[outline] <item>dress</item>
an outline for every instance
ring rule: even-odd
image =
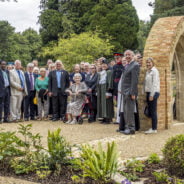
[[[112,94],[113,90],[113,84],[112,71],[110,70],[103,70],[98,74],[97,87],[97,114],[98,118],[103,118],[112,119],[114,116],[113,96]],[[110,98],[106,98],[107,95]]]
[[[72,116],[79,116],[81,112],[82,106],[84,104],[85,100],[85,94],[87,91],[87,87],[85,83],[83,82],[82,82],[78,85],[75,84],[77,83],[72,84],[69,89],[65,90],[67,91],[65,92],[70,91],[72,92],[71,98],[72,97],[71,101],[67,106],[67,114],[72,114]],[[75,94],[78,90],[79,94],[77,95]]]

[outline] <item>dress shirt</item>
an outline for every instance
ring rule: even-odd
[[[99,74],[100,74],[100,77],[99,84],[105,84],[106,83],[107,71],[106,70],[102,70]]]
[[[4,81],[5,87],[8,87],[9,86],[9,82],[8,77],[6,72],[2,70],[3,74]]]
[[[20,80],[21,86],[24,90],[25,85],[24,82],[25,82],[22,74],[20,70],[17,70],[18,75]]]
[[[158,92],[159,94],[160,90],[160,81],[159,74],[158,70],[154,67],[152,67],[151,70],[150,70],[146,72],[145,83],[145,92],[150,92],[150,96],[154,97],[155,93]]]
[[[58,88],[61,88],[61,72],[63,71],[59,70],[56,70],[57,84]]]

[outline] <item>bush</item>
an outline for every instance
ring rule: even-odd
[[[160,158],[159,157],[156,153],[152,153],[149,157],[148,159],[148,163],[151,164],[157,164],[161,162]]]
[[[83,172],[83,177],[89,177],[99,182],[100,183],[105,183],[111,181],[113,176],[117,173],[119,168],[118,161],[118,153],[116,144],[113,141],[112,143],[108,143],[107,148],[107,152],[103,151],[101,143],[98,144],[98,149],[96,150],[90,146],[88,145],[82,146],[81,158],[81,162],[79,162],[81,168]]]
[[[71,147],[61,135],[60,136],[61,129],[57,129],[56,131],[52,132],[48,131],[48,144],[49,162],[49,166],[51,170],[56,170],[61,168],[61,165],[68,164],[69,162],[69,157],[71,154]]]
[[[165,184],[169,183],[169,178],[170,178],[168,174],[164,171],[160,172],[153,172],[153,176],[155,177],[156,182],[161,184]]]
[[[15,157],[18,156],[22,155],[22,151],[19,149],[18,145],[19,145],[21,141],[20,140],[15,134],[15,132],[0,132],[0,160],[1,164],[8,166],[10,160]]]
[[[170,174],[178,176],[183,176],[184,174],[184,135],[177,135],[177,136],[170,138],[165,145],[163,151],[164,161],[165,165],[168,170]]]

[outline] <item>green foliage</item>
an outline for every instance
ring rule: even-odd
[[[157,164],[161,162],[160,158],[156,153],[152,153],[149,157],[148,159],[148,163],[151,164]]]
[[[166,184],[164,183],[169,184],[169,175],[164,171],[160,172],[153,172],[153,175],[158,183],[162,184]]]
[[[23,154],[21,157],[17,157],[11,160],[11,166],[15,171],[16,174],[21,174],[26,173],[33,172],[40,169],[48,169],[47,164],[47,155],[43,152],[44,150],[41,144],[41,137],[39,134],[35,134],[35,136],[31,131],[31,129],[32,125],[30,124],[23,126],[25,125],[20,124],[18,130],[19,128],[18,133],[23,137],[19,146],[23,152]]]
[[[18,147],[20,143],[20,139],[15,135],[15,132],[0,132],[0,163],[2,163],[4,165],[8,165],[9,161],[13,158],[17,156],[23,155],[22,154],[22,152]]]
[[[60,39],[57,45],[53,44],[52,43],[49,47],[45,47],[43,50],[42,55],[46,57],[47,56],[57,59],[61,59],[64,63],[67,69],[71,69],[73,65],[82,61],[90,62],[95,60],[97,58],[104,55],[110,55],[112,52],[113,47],[109,42],[109,40],[106,40],[99,38],[99,33],[85,32],[87,33],[82,33],[79,35],[73,34],[72,33],[71,38],[65,39]]]
[[[82,146],[81,159],[82,160],[78,163],[83,172],[83,177],[89,177],[101,183],[105,183],[106,182],[111,181],[112,177],[117,173],[119,168],[118,161],[118,153],[116,144],[113,142],[107,144],[107,151],[103,151],[101,143],[98,144],[98,149],[96,150],[90,146],[88,145]]]
[[[174,16],[183,16],[184,12],[184,1],[182,0],[166,0],[168,1],[162,0],[155,0],[154,7],[154,13],[152,17],[151,15],[151,25],[153,25],[156,20],[161,17]]]
[[[61,169],[61,165],[64,165],[69,163],[69,157],[71,153],[71,148],[70,146],[62,136],[60,135],[61,129],[57,129],[56,131],[52,132],[48,131],[48,144],[49,162],[49,166],[51,170],[59,170]]]
[[[147,38],[149,33],[150,27],[150,22],[148,22],[140,20],[139,25],[139,32],[137,33],[138,45],[137,50],[142,53],[143,53],[146,41]]]
[[[127,178],[130,181],[136,181],[140,178],[137,176],[137,172],[143,172],[144,170],[145,165],[144,165],[143,161],[138,160],[134,159],[130,160],[126,160],[128,161],[125,163],[126,170],[124,171],[120,171],[120,174]]]
[[[84,32],[93,31],[97,29],[102,31],[102,38],[112,38],[109,42],[115,46],[116,51],[121,51],[127,48],[135,49],[137,46],[137,34],[139,26],[139,22],[137,14],[131,0],[94,0],[73,0],[69,1],[47,0],[41,0],[41,6],[42,10],[41,15],[39,19],[41,26],[41,34],[44,44],[48,44],[50,41],[57,40],[59,35],[63,38],[69,38],[72,33],[79,34]]]
[[[35,31],[31,29],[28,29],[26,30],[22,33],[15,33],[15,28],[10,25],[7,21],[0,21],[0,28],[1,26],[0,33],[0,59],[7,61],[16,61],[14,60],[19,59],[21,60],[23,65],[25,65],[29,62],[34,58],[37,57],[38,51],[40,50],[42,42],[41,41],[40,35]]]
[[[163,150],[164,162],[166,167],[171,174],[178,176],[183,176],[184,174],[184,135],[182,134],[183,135],[178,135],[169,139],[165,145]]]
[[[132,160],[128,160],[125,164],[126,169],[131,172],[143,172],[145,165],[144,166],[143,161],[139,160],[133,159]]]

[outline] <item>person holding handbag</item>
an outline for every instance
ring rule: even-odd
[[[160,93],[160,81],[159,72],[156,67],[155,67],[153,58],[148,58],[146,61],[146,65],[148,70],[147,70],[145,78],[145,84],[144,88],[146,93],[146,98],[147,106],[150,118],[152,119],[152,128],[145,132],[145,134],[148,134],[157,133],[157,120],[158,122],[157,115],[157,101],[159,97]]]
[[[49,105],[48,90],[48,84],[49,80],[47,76],[46,78],[46,70],[45,68],[41,68],[40,71],[40,77],[37,78],[35,84],[35,88],[37,93],[38,105],[38,116],[39,116],[38,120],[43,120],[41,119],[48,120]],[[44,116],[42,116],[42,114],[44,111]]]

